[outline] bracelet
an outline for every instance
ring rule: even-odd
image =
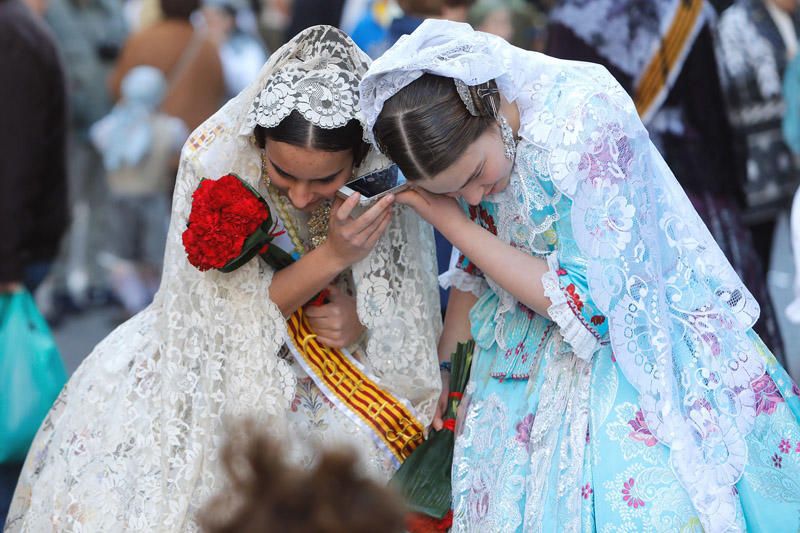
[[[439,367],[440,371],[445,371],[449,373],[451,373],[451,362],[449,361],[442,361],[439,363]]]

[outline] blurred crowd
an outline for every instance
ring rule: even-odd
[[[190,132],[253,80],[271,52],[300,30],[319,23],[342,27],[373,59],[429,17],[462,21],[523,47],[563,58],[602,63],[634,97],[651,92],[642,116],[652,137],[720,245],[761,304],[762,316],[756,330],[796,377],[800,368],[792,341],[800,325],[800,282],[795,282],[793,252],[800,259],[800,207],[790,211],[800,177],[800,57],[796,56],[800,11],[797,0],[766,0],[646,2],[605,0],[0,0],[0,55],[5,83],[0,84],[0,153],[0,204],[6,236],[0,244],[0,292],[22,285],[35,292],[39,306],[52,325],[94,308],[109,308],[109,328],[149,305],[158,286],[173,184],[181,146]],[[788,300],[774,302],[776,290]]]

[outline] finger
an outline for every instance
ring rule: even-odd
[[[311,320],[308,321],[313,331],[318,334],[323,331],[339,331],[341,325],[339,321],[329,317],[328,317]]]
[[[433,428],[438,431],[442,429],[443,427],[443,420],[440,412],[438,410],[434,417],[432,424]]]
[[[388,195],[381,199],[374,205],[353,221],[350,226],[354,234],[356,234],[370,227],[382,218],[381,217],[388,211],[390,212],[390,208],[394,200],[394,195]]]
[[[334,209],[335,217],[339,222],[343,222],[347,220],[353,210],[358,204],[360,197],[360,193],[355,193],[344,201],[339,204],[338,208]]]
[[[321,336],[317,335],[317,341],[331,348],[342,348],[343,346],[339,338],[333,337]]]
[[[304,310],[305,314],[308,318],[310,322],[316,320],[327,317],[331,315],[330,310],[327,305],[322,305],[320,306],[307,306]]]
[[[336,339],[340,337],[342,333],[340,329],[318,328],[311,328],[315,335],[316,334],[318,338],[322,337],[330,339]]]

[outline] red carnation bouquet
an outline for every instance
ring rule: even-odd
[[[190,263],[201,271],[215,269],[225,272],[232,272],[257,255],[277,270],[289,265],[295,260],[279,247],[270,245],[273,239],[284,232],[276,232],[277,222],[273,218],[267,203],[250,185],[234,174],[228,174],[216,180],[203,179],[193,194],[192,207],[186,229],[181,237]]]

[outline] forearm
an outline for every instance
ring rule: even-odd
[[[455,352],[458,343],[463,343],[471,338],[471,328],[469,320],[469,313],[477,300],[477,298],[474,294],[451,288],[448,303],[443,329],[438,345],[439,361],[449,361],[452,353]]]
[[[334,259],[332,255],[327,253],[326,245],[324,244],[318,248],[306,254],[293,264],[276,272],[273,277],[269,290],[269,297],[277,306],[285,317],[289,316],[296,310],[305,304],[332,282],[336,276],[347,267]]]
[[[456,219],[450,219],[440,225],[439,230],[473,263],[483,272],[511,294],[520,302],[541,315],[548,316],[547,311],[550,303],[544,293],[541,277],[549,270],[546,261],[526,253],[505,243],[483,228],[471,222],[463,216]]]

